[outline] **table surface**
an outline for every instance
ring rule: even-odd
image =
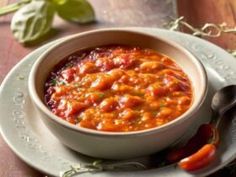
[[[148,27],[162,27],[162,25],[170,20],[170,17],[176,17],[176,14],[185,16],[187,21],[196,26],[200,26],[207,22],[221,23],[226,21],[229,26],[236,26],[236,0],[190,0],[177,0],[176,4],[173,0],[94,0],[89,0],[95,9],[96,15],[96,23],[85,25],[80,25],[66,22],[57,17],[55,19],[53,25],[53,31],[49,34],[47,39],[32,46],[24,46],[15,41],[11,33],[10,28],[11,15],[0,17],[0,83],[13,66],[21,60],[25,55],[46,43],[67,35],[98,28],[109,27],[135,26]],[[0,177],[45,177],[48,175],[40,173],[23,162],[15,155],[5,143],[0,136],[0,150],[1,154],[0,163]],[[236,48],[236,35],[223,35],[222,37],[215,39],[206,39],[215,43],[224,48],[231,49]],[[235,176],[236,174],[230,174],[226,168],[211,175],[211,177]],[[0,8],[11,3],[16,2],[16,0],[0,0]]]

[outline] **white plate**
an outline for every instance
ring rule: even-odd
[[[27,89],[27,78],[32,65],[39,55],[50,46],[57,42],[56,41],[39,48],[27,56],[18,64],[14,67],[5,79],[1,86],[0,95],[0,128],[2,136],[10,147],[20,158],[33,167],[50,175],[59,176],[61,171],[69,170],[71,165],[82,163],[92,162],[94,159],[81,155],[72,151],[61,144],[49,131],[43,124],[32,106]],[[188,49],[196,56],[200,59],[206,68],[209,80],[209,89],[207,98],[199,114],[199,120],[192,129],[196,129],[200,123],[207,121],[210,117],[210,103],[212,95],[216,90],[226,85],[232,84],[236,84],[236,60],[226,52],[218,47],[206,41],[181,33],[151,28],[128,28],[131,29],[165,37],[179,43]],[[110,172],[84,173],[83,177],[95,177],[99,176],[108,177],[155,177],[159,176],[166,177],[179,177],[202,176],[209,174],[224,166],[236,157],[236,118],[231,116],[231,123],[226,124],[227,127],[222,134],[222,142],[219,148],[218,153],[219,158],[208,167],[195,173],[187,173],[175,167],[174,165],[150,170],[126,172]]]

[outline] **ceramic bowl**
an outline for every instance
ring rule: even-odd
[[[92,31],[74,35],[58,43],[43,53],[34,64],[30,73],[29,80],[29,94],[42,119],[45,124],[58,139],[64,144],[74,150],[83,154],[99,158],[112,159],[124,159],[147,155],[156,152],[165,148],[180,138],[195,121],[195,116],[204,100],[207,92],[207,76],[204,68],[197,58],[185,49],[174,42],[162,38],[128,30],[110,29],[104,29],[100,30]],[[120,44],[144,47],[153,49],[170,57],[181,67],[188,76],[192,83],[194,97],[191,107],[182,115],[176,119],[162,126],[146,130],[129,132],[103,132],[76,126],[65,121],[53,114],[46,105],[44,101],[44,87],[46,79],[55,65],[68,55],[79,50],[109,44]]]

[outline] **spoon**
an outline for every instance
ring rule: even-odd
[[[231,85],[224,87],[217,91],[214,95],[212,99],[211,105],[212,113],[212,117],[211,121],[212,121],[218,117],[219,117],[218,119],[226,112],[236,105],[236,85]]]
[[[209,123],[201,125],[198,130],[196,134],[182,147],[178,149],[175,149],[168,154],[167,158],[174,161],[179,161],[178,166],[183,169],[187,171],[192,171],[200,169],[210,164],[214,160],[216,152],[216,149],[219,143],[219,126],[224,114],[232,109],[236,104],[236,85],[229,85],[217,91],[214,95],[212,99],[211,106],[212,113],[211,120]]]

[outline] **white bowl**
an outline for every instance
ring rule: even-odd
[[[87,155],[100,158],[115,159],[126,159],[150,154],[156,152],[165,148],[182,136],[190,126],[194,123],[195,115],[198,111],[205,98],[207,90],[207,78],[205,70],[202,65],[190,52],[171,41],[162,38],[128,30],[116,29],[105,29],[77,34],[60,42],[49,49],[39,57],[33,66],[29,78],[29,90],[30,96],[41,116],[43,121],[55,136],[64,144],[74,150]],[[194,98],[191,106],[186,112],[176,119],[162,126],[141,131],[125,132],[106,132],[89,129],[73,125],[63,120],[52,113],[44,102],[44,84],[52,68],[65,57],[74,52],[79,50],[109,44],[122,44],[154,49],[172,58],[184,71],[188,76],[192,84]]]

